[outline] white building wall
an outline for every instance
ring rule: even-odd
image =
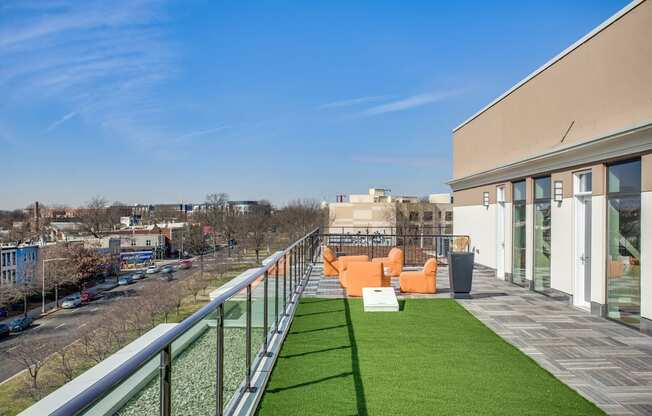
[[[641,195],[641,286],[641,316],[652,321],[652,192],[643,192]]]
[[[496,217],[496,212],[495,205],[493,204],[488,207],[479,205],[469,206],[459,206],[453,208],[453,233],[457,235],[470,235],[471,247],[475,253],[475,262],[492,268],[496,268],[496,235],[495,231]]]
[[[604,195],[594,195],[592,198],[592,214],[591,257],[591,301],[602,305],[606,304],[606,296],[605,292],[606,284],[606,261],[605,257],[606,249],[606,200]]]
[[[553,201],[551,203],[551,288],[561,291],[568,294],[573,294],[573,286],[574,267],[573,262],[574,254],[573,237],[574,224],[573,205],[573,198],[565,198],[561,203]]]

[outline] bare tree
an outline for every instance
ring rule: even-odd
[[[272,208],[270,203],[266,201],[261,201],[256,205],[250,207],[249,212],[243,215],[240,222],[241,228],[241,239],[246,245],[246,247],[254,250],[256,257],[256,262],[260,263],[260,251],[268,242],[272,226],[272,216],[271,214]]]
[[[115,333],[111,330],[114,328],[110,319],[110,315],[107,315],[106,319],[94,321],[96,330],[86,330],[84,331],[80,330],[78,340],[82,348],[82,354],[85,359],[95,362],[96,364],[99,363],[109,356],[112,352],[112,341],[116,340]],[[89,326],[93,327],[93,324],[89,323]]]
[[[108,224],[111,222],[108,210],[109,201],[105,198],[100,196],[95,196],[84,206],[79,208],[79,218],[87,231],[92,233],[95,237],[99,237],[99,233],[106,229]]]
[[[87,248],[80,244],[71,244],[67,246],[67,252],[66,257],[70,259],[71,268],[70,269],[72,281],[82,288],[87,281],[96,274],[100,272],[105,265],[110,261],[106,256],[100,254],[95,250],[91,248]]]
[[[72,381],[77,373],[77,368],[75,359],[77,355],[73,348],[69,346],[65,346],[60,348],[54,353],[52,358],[55,369],[57,373],[61,374],[66,382]]]
[[[59,308],[59,290],[61,286],[71,283],[75,283],[76,281],[74,268],[70,258],[70,250],[67,244],[63,243],[59,243],[51,246],[48,246],[40,250],[41,254],[41,259],[42,268],[45,273],[44,279],[47,290],[54,290],[56,308]],[[44,266],[47,262],[47,267]]]
[[[275,216],[275,222],[277,222],[281,231],[287,234],[290,241],[295,241],[302,237],[311,231],[318,227],[323,227],[326,223],[328,213],[326,209],[322,208],[318,201],[309,199],[297,200],[291,201],[284,207],[277,212]]]
[[[46,338],[37,343],[27,339],[21,340],[13,347],[7,351],[9,358],[19,364],[27,373],[29,377],[28,393],[35,399],[40,399],[44,393],[38,377],[43,366],[47,359],[56,348],[56,343],[54,338]]]

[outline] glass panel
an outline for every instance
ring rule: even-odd
[[[550,199],[551,195],[551,181],[550,177],[544,177],[540,178],[536,178],[534,181],[534,199]]]
[[[578,175],[579,183],[579,190],[577,190],[581,193],[592,192],[592,174],[591,172],[587,172],[585,173],[581,173]]]
[[[245,354],[246,348],[246,331],[245,327],[246,323],[246,290],[244,289],[226,302],[224,308],[224,395],[225,406],[237,393],[246,376],[246,358]]]
[[[216,374],[217,328],[216,313],[214,312],[196,324],[172,343],[172,377],[171,381],[172,405],[172,415],[210,415],[215,413],[216,397],[214,393],[216,389]]]
[[[268,284],[268,292],[269,300],[268,305],[269,315],[269,339],[273,335],[273,331],[275,331],[275,326],[277,318],[276,312],[277,310],[276,304],[277,294],[281,297],[280,287],[277,292],[278,283],[276,271],[276,267],[273,267],[269,275]],[[279,303],[278,308],[279,314],[282,307]],[[282,275],[279,275],[279,281]]]
[[[640,160],[612,165],[608,167],[608,192],[611,193],[638,193],[641,189],[641,167]]]
[[[251,307],[252,313],[251,326],[251,350],[252,374],[262,356],[262,349],[265,337],[264,324],[264,318],[265,310],[264,297],[265,291],[264,278],[260,277],[252,283],[251,300],[252,302]]]
[[[538,291],[543,291],[550,288],[550,257],[551,229],[550,225],[551,215],[551,204],[547,202],[534,203],[534,289]]]
[[[513,200],[516,201],[525,201],[526,199],[526,192],[525,181],[521,181],[513,183]]]
[[[113,414],[119,416],[129,416],[134,415],[155,416],[159,416],[160,396],[160,379],[159,375],[160,355],[157,355],[126,380],[99,402],[86,411],[85,414]],[[115,408],[117,403],[123,403],[119,408]]]
[[[526,251],[526,207],[524,203],[514,204],[513,225],[513,256],[512,283],[521,284],[525,281]]]
[[[617,319],[629,325],[638,326],[640,322],[640,214],[641,203],[640,196],[613,198],[608,199],[607,218],[608,234],[607,239],[608,249],[607,284],[607,300],[608,316],[613,319]]]

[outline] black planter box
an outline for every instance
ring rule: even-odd
[[[469,299],[472,285],[472,281],[474,260],[474,252],[452,252],[448,255],[449,277],[451,296],[456,299]]]

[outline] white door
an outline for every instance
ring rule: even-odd
[[[590,308],[591,290],[591,196],[576,196],[576,219],[575,258],[576,270],[574,304],[579,307],[586,308]]]
[[[505,202],[504,187],[497,187],[497,203],[496,234],[497,238],[496,245],[496,250],[497,256],[496,260],[497,278],[504,278],[505,274]]]

